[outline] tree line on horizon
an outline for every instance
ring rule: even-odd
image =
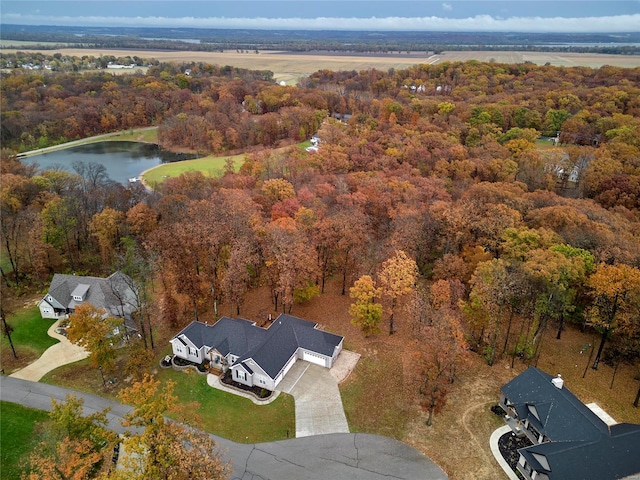
[[[44,50],[70,45],[76,48],[123,48],[141,50],[161,49],[174,51],[279,50],[294,52],[345,52],[371,54],[396,54],[405,52],[482,51],[519,51],[564,52],[636,55],[640,52],[638,45],[639,37],[634,31],[623,34],[591,33],[520,33],[512,32],[506,35],[502,32],[405,32],[399,31],[369,32],[375,35],[365,35],[360,31],[297,31],[189,28],[170,29],[147,27],[95,27],[88,31],[84,27],[3,25],[2,38],[8,40],[42,42],[37,49]]]

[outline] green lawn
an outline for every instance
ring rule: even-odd
[[[37,306],[31,308],[20,310],[8,316],[7,321],[14,329],[11,335],[12,340],[16,348],[26,348],[34,351],[39,357],[47,348],[59,342],[47,334],[47,330],[54,322],[54,320],[48,319],[43,319]],[[9,341],[3,336],[1,342],[2,348],[9,348]]]
[[[200,171],[206,176],[221,176],[224,171],[227,159],[232,159],[234,166],[234,170],[237,172],[243,163],[245,158],[245,153],[233,156],[227,155],[219,156],[209,155],[202,158],[169,163],[160,165],[149,170],[141,176],[148,186],[152,188],[157,185],[161,184],[167,178],[172,178],[191,171]],[[296,144],[300,148],[305,148],[311,144],[310,140]],[[285,150],[291,147],[281,147],[273,151],[281,150]]]
[[[236,172],[239,168],[244,160],[245,154],[232,156],[212,156],[212,155],[197,159],[163,164],[153,168],[144,173],[142,177],[147,184],[152,187],[161,183],[167,178],[177,177],[184,173],[192,171],[200,171],[206,176],[222,176],[227,159],[231,159],[234,163],[234,168]]]
[[[33,433],[36,423],[46,420],[48,416],[48,412],[26,408],[19,405],[7,402],[0,402],[0,479],[13,480],[20,478],[25,461],[24,455],[33,448],[34,438]]]
[[[535,143],[537,149],[542,150],[550,149],[552,148],[556,148],[556,145],[554,145],[553,141],[544,139],[537,139]]]
[[[197,427],[214,434],[237,442],[256,443],[287,439],[287,432],[291,438],[295,436],[295,407],[293,397],[283,393],[273,402],[267,405],[257,405],[245,398],[217,390],[207,385],[205,376],[191,372],[187,373],[170,369],[162,369],[156,374],[156,378],[164,382],[170,380],[176,383],[174,392],[183,403],[196,401],[201,405],[198,414],[201,421]],[[117,372],[105,373],[106,378],[116,377],[118,380],[113,388],[103,388],[99,370],[92,366],[87,358],[78,362],[60,367],[42,377],[41,382],[95,394],[117,400],[117,390],[127,385],[123,383],[122,375]]]
[[[241,397],[212,388],[206,383],[206,377],[193,372],[188,373],[168,369],[160,371],[157,377],[163,381],[170,380],[176,382],[175,393],[182,402],[198,401],[201,409],[197,412],[203,422],[198,426],[211,433],[237,442],[248,443],[256,443],[272,441],[295,437],[295,410],[293,397],[282,392],[277,399],[268,405],[257,405],[245,398]]]
[[[99,138],[94,141],[130,141],[152,143],[158,143],[157,131],[158,131],[157,127],[152,129],[136,130],[134,129],[122,131],[121,133],[104,138]]]

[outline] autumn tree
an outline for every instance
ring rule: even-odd
[[[68,262],[72,270],[76,269],[80,262],[78,248],[78,221],[73,212],[77,209],[78,201],[69,197],[54,197],[44,205],[41,214],[44,228],[43,233],[45,238],[45,242],[55,247]]]
[[[35,184],[24,176],[4,173],[0,187],[0,215],[2,219],[0,223],[0,239],[5,257],[13,275],[13,279],[17,285],[21,284],[26,272],[23,264],[27,260],[26,248],[29,243],[29,227],[33,222],[35,213],[29,208],[31,203],[30,196],[34,194]],[[6,267],[2,271],[3,277],[7,282]]]
[[[223,461],[215,443],[208,434],[182,423],[167,419],[166,414],[178,415],[179,420],[185,420],[189,411],[194,413],[199,405],[191,404],[187,405],[181,404],[173,393],[175,384],[170,381],[164,384],[147,374],[143,378],[120,392],[119,396],[123,403],[133,406],[133,411],[125,415],[123,426],[137,428],[133,431],[128,429],[123,445],[125,454],[123,461],[123,468],[110,474],[107,480],[143,480],[151,478],[170,478],[178,480],[223,480],[230,473],[228,464]]]
[[[428,413],[427,425],[432,426],[434,412],[443,406],[447,394],[451,387],[457,370],[464,361],[465,353],[468,349],[460,323],[455,313],[450,308],[439,308],[438,313],[439,318],[433,321],[432,325],[424,326],[418,331],[417,338],[418,364],[420,368],[422,383],[419,390],[423,398],[421,404]]]
[[[86,480],[95,478],[105,464],[109,461],[117,436],[107,429],[108,423],[107,417],[108,409],[83,416],[83,399],[69,394],[64,402],[52,401],[52,409],[46,422],[39,426],[39,443],[29,456],[29,473],[22,476],[23,480]]]
[[[640,327],[638,316],[638,310],[640,306],[640,271],[636,268],[623,264],[614,265],[600,264],[595,271],[589,278],[587,282],[593,297],[593,303],[587,314],[590,323],[601,335],[600,342],[592,368],[597,370],[606,340],[615,335],[635,335]]]
[[[136,322],[145,348],[154,349],[153,317],[150,297],[151,295],[152,284],[158,263],[151,250],[140,245],[130,237],[122,238],[123,252],[116,259],[118,270],[124,274],[117,278],[128,287],[128,293],[132,292],[134,298],[130,298],[112,283],[112,292],[120,301],[123,306],[128,304],[133,312],[132,316]]]
[[[293,219],[286,217],[277,220],[268,224],[265,229],[263,248],[263,252],[267,276],[271,287],[274,305],[277,310],[281,304],[283,312],[292,310],[296,290],[307,288],[315,279],[317,272],[317,265],[313,249],[303,231],[300,230]]]
[[[89,303],[85,302],[75,307],[75,312],[71,315],[67,333],[69,341],[84,348],[90,352],[91,363],[97,368],[109,370],[113,369],[116,355],[116,349],[121,341],[121,331],[124,327],[122,320],[109,315],[103,309],[95,307]]]
[[[368,275],[364,275],[354,283],[354,286],[350,288],[350,298],[355,301],[351,305],[349,311],[351,318],[351,323],[360,328],[365,337],[379,333],[380,329],[379,325],[382,317],[383,309],[382,304],[376,303],[376,299],[380,298],[382,289],[375,286],[374,280]]]
[[[253,276],[257,269],[260,259],[256,246],[245,238],[241,238],[231,244],[229,248],[229,255],[226,273],[222,281],[222,289],[224,297],[229,304],[230,312],[230,316],[233,317],[234,306],[237,315],[240,315],[240,311]]]
[[[117,211],[108,207],[93,216],[89,223],[89,232],[97,239],[104,264],[109,264],[115,247],[120,239],[120,229],[125,217],[123,213]]]
[[[508,263],[501,259],[494,259],[490,261],[479,263],[470,281],[471,291],[469,295],[469,300],[464,306],[464,311],[468,318],[474,318],[481,330],[480,337],[487,344],[484,353],[489,365],[493,365],[496,357],[497,342],[505,319],[505,315],[510,309],[513,313],[514,303],[511,299],[518,284],[516,278],[510,270]]]
[[[387,297],[389,301],[388,313],[390,314],[389,319],[389,335],[393,334],[395,330],[394,325],[394,315],[398,300],[414,291],[416,282],[418,275],[418,269],[415,261],[407,256],[405,252],[401,250],[396,250],[394,255],[385,261],[379,274],[379,280],[382,290],[383,295]]]

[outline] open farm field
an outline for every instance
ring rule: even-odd
[[[428,63],[432,64],[445,61],[452,62],[474,60],[485,62],[494,61],[498,63],[523,63],[527,61],[539,65],[549,63],[554,66],[563,66],[567,67],[582,66],[598,68],[604,65],[608,65],[627,68],[640,66],[640,56],[621,55],[588,53],[536,52],[501,51],[447,51],[440,55],[434,56]]]
[[[4,49],[5,48],[21,48],[39,46],[56,46],[69,45],[64,42],[48,42],[30,41],[10,40],[4,39],[0,39],[0,47]]]
[[[143,58],[153,58],[165,62],[203,62],[251,69],[272,71],[276,81],[294,85],[300,78],[322,69],[337,71],[344,70],[363,70],[374,68],[381,70],[396,69],[403,69],[419,63],[434,64],[446,61],[451,62],[473,60],[487,62],[492,61],[504,63],[521,63],[528,61],[541,65],[548,63],[559,66],[584,66],[596,68],[605,65],[624,67],[640,66],[640,56],[593,54],[499,51],[487,51],[447,52],[437,55],[356,55],[300,54],[272,51],[263,51],[259,53],[239,53],[235,51],[215,52],[103,49],[61,48],[42,52],[49,54],[60,53],[64,55],[81,56],[87,55],[100,56],[108,54],[116,57],[137,55]],[[2,52],[14,53],[20,49],[6,49]]]

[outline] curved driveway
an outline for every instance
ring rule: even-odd
[[[231,462],[233,469],[231,480],[379,480],[385,479],[412,480],[448,480],[444,472],[425,456],[410,446],[389,438],[369,434],[345,433],[339,434],[319,435],[260,444],[240,444],[218,437],[214,437],[224,456]],[[51,410],[51,398],[62,401],[71,393],[83,398],[85,414],[100,411],[107,407],[111,408],[108,417],[110,428],[119,433],[125,431],[120,422],[124,414],[132,409],[128,406],[97,396],[46,384],[29,381],[3,375],[0,379],[0,400],[44,410]]]
[[[35,361],[23,368],[12,373],[11,377],[34,381],[38,381],[47,373],[61,366],[87,358],[89,354],[84,348],[71,343],[65,336],[58,334],[55,330],[62,321],[58,319],[48,330],[48,335],[59,340],[60,342],[50,347]]]

